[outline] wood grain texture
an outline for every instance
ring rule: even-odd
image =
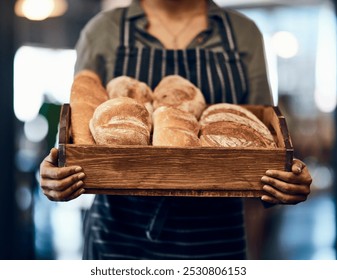
[[[85,182],[86,193],[125,195],[201,196],[206,197],[222,196],[229,197],[260,197],[263,193],[260,179],[267,169],[284,169],[289,168],[293,155],[293,150],[284,117],[274,107],[262,106],[251,106],[247,107],[263,121],[272,132],[278,147],[270,149],[262,148],[223,148],[203,147],[181,148],[145,146],[123,146],[77,145],[71,144],[70,130],[69,107],[63,105],[60,118],[60,135],[66,133],[60,141],[59,147],[60,151],[60,158],[65,159],[59,162],[60,166],[81,165],[86,175]]]

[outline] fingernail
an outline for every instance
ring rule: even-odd
[[[78,187],[82,186],[83,185],[83,181],[78,181],[76,185]]]
[[[268,185],[265,185],[261,188],[266,191],[267,191],[269,187]]]
[[[76,167],[75,170],[75,172],[79,172],[83,170],[82,169],[81,167]]]
[[[261,181],[265,182],[268,181],[268,177],[264,176],[261,178]]]
[[[273,174],[274,173],[270,170],[267,170],[266,173],[267,176],[272,176]]]
[[[85,189],[81,189],[79,193],[82,194],[86,193],[85,192]]]
[[[83,179],[85,176],[85,174],[83,172],[79,174],[78,177],[79,180]]]

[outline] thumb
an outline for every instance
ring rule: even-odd
[[[305,163],[304,163],[301,161],[297,159],[294,159],[293,162],[292,168],[292,172],[295,174],[300,174],[305,166],[306,166]]]
[[[47,156],[46,161],[47,161],[53,165],[55,165],[55,167],[58,163],[58,149],[54,148],[53,147],[50,151],[49,155]]]

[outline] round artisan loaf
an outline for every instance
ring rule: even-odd
[[[170,75],[163,78],[153,91],[153,105],[154,109],[164,106],[174,107],[193,114],[198,119],[205,108],[206,104],[204,97],[201,91],[196,86],[186,79],[178,75]]]
[[[201,134],[200,139],[203,146],[235,147],[276,147],[275,143],[271,133],[264,123],[248,110],[238,105],[223,103],[220,104],[212,105],[204,111],[200,119],[201,129]]]
[[[153,114],[153,137],[152,142],[153,146],[168,146],[183,147],[200,146],[200,141],[198,135],[200,128],[198,121],[194,115],[188,112],[183,111],[172,107],[162,106],[155,110]]]
[[[95,143],[89,128],[89,122],[97,106],[108,100],[108,96],[106,91],[102,84],[100,79],[98,75],[94,72],[90,70],[82,70],[75,75],[72,85],[70,95],[71,121],[71,132],[74,144],[85,144],[89,145]]]
[[[230,113],[238,115],[249,118],[250,119],[259,123],[261,122],[252,112],[243,107],[239,105],[227,103],[217,103],[219,104],[214,104],[205,109],[202,114],[201,121],[212,115],[219,113]],[[262,122],[263,126],[265,125]]]
[[[152,127],[151,121],[151,117],[146,107],[130,97],[118,97],[116,98],[110,99],[100,105],[96,109],[90,122],[90,130],[95,140],[96,144],[109,145],[148,145],[150,141],[150,135]]]
[[[145,106],[151,114],[153,112],[153,108],[152,104],[153,98],[153,93],[151,89],[148,85],[133,78],[126,76],[121,76],[114,78],[108,82],[106,88],[110,99],[118,97],[129,97],[134,99]]]

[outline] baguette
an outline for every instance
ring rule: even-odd
[[[71,132],[73,143],[78,144],[96,144],[91,134],[89,127],[89,123],[96,108],[98,106],[109,99],[106,91],[101,82],[99,76],[95,73],[89,70],[83,70],[75,75],[71,89],[70,99],[71,117]]]

